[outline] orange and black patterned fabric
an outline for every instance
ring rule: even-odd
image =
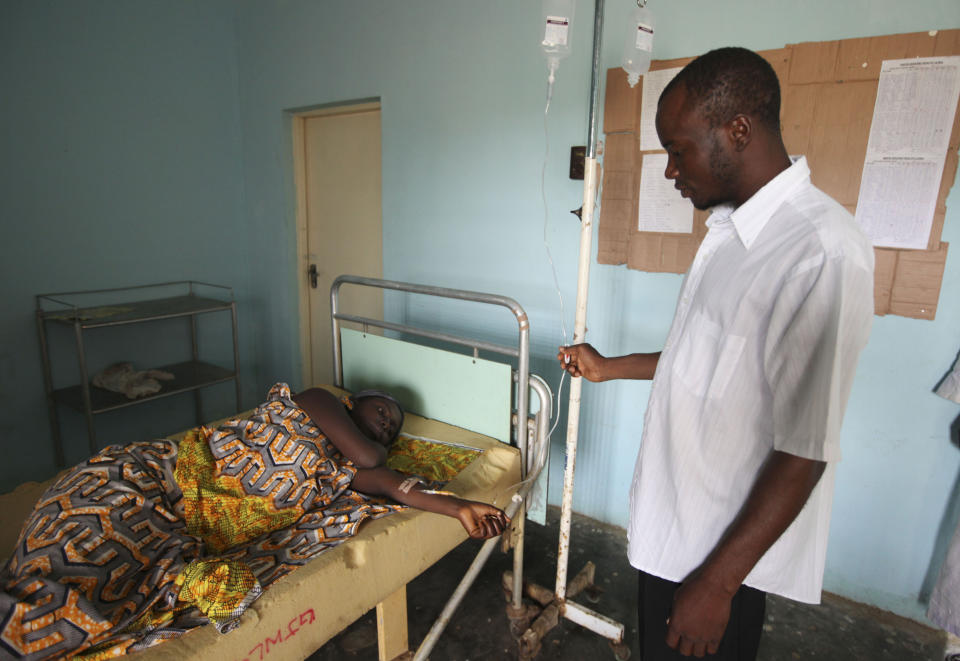
[[[221,631],[228,630],[262,589],[324,550],[354,535],[362,522],[403,508],[399,505],[365,496],[348,488],[357,471],[292,400],[287,384],[276,384],[267,399],[249,418],[231,420],[217,429],[196,429],[179,445],[166,439],[107,448],[67,473],[47,490],[25,523],[13,555],[0,574],[0,657],[41,659],[80,653],[92,659],[140,649],[212,620]]]
[[[263,588],[324,550],[354,535],[362,522],[403,508],[349,489],[357,470],[292,400],[286,384],[277,384],[270,392],[269,399],[248,418],[228,421],[215,430],[203,428],[196,434],[189,435],[181,444],[176,480],[183,491],[188,531],[203,539],[210,551],[248,565]],[[352,409],[352,399],[343,397],[344,405]]]
[[[169,439],[106,448],[90,459],[67,473],[46,491],[23,526],[14,552],[0,575],[0,618],[0,656],[34,659],[50,658],[81,650],[106,639],[129,626],[155,604],[168,609],[176,602],[175,578],[185,564],[201,555],[201,541],[188,533],[182,516],[182,494],[173,477],[178,447]]]

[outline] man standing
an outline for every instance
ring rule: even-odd
[[[808,603],[819,603],[841,423],[859,354],[867,340],[873,312],[873,250],[849,212],[811,184],[806,158],[790,160],[779,129],[780,90],[773,68],[757,54],[738,47],[709,51],[686,66],[660,95],[656,128],[668,158],[665,175],[699,209],[713,208],[707,233],[686,276],[663,352],[604,358],[588,343],[560,348],[557,359],[573,375],[596,381],[624,378],[653,380],[630,497],[629,560],[640,572],[639,605],[641,656],[646,661],[692,655],[718,659],[755,659],[768,591]]]

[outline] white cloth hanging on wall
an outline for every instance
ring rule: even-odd
[[[960,635],[960,525],[958,525],[951,542],[928,605],[927,617],[934,623],[945,630],[955,635]]]
[[[960,356],[958,356],[951,371],[940,384],[935,391],[937,395],[958,403],[960,403]]]
[[[936,583],[929,603],[927,615],[930,620],[950,633],[956,635],[960,635],[960,523],[958,523]],[[951,371],[935,390],[936,394],[950,400],[960,403],[960,357],[958,357]]]

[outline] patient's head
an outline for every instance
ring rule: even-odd
[[[365,390],[353,395],[354,405],[351,414],[356,424],[372,439],[388,447],[392,444],[400,430],[404,419],[404,413],[397,399],[385,392],[374,390]]]

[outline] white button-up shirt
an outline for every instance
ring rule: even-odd
[[[840,428],[859,353],[867,341],[873,313],[873,247],[845,208],[811,184],[806,158],[800,158],[738,208],[717,207],[707,222],[708,231],[685,278],[676,312],[653,382],[632,486],[628,554],[632,566],[672,581],[681,581],[703,562],[742,507],[766,458],[775,450],[830,463],[801,513],[746,577],[745,585],[815,604],[820,598],[833,490],[834,461],[838,461]]]

